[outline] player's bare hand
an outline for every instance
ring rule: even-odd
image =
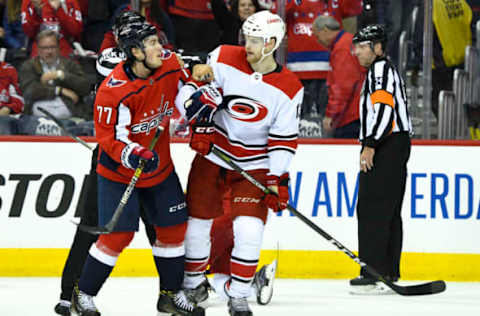
[[[331,117],[325,117],[323,120],[323,127],[324,131],[329,132],[333,130],[333,121]]]
[[[50,80],[55,80],[57,77],[57,72],[55,71],[50,71],[42,74],[41,79],[40,79],[43,84],[47,84]]]
[[[49,0],[50,7],[51,5],[53,9],[57,10],[60,6],[61,3],[60,0]]]
[[[79,97],[78,96],[75,92],[71,90],[66,88],[62,88],[61,92],[62,94],[63,95],[71,99],[74,104],[75,104],[79,101]]]
[[[214,77],[213,70],[211,66],[210,65],[202,64],[198,64],[193,67],[193,71],[192,76],[194,80],[199,81],[205,82],[209,82],[213,81]]]
[[[372,169],[374,165],[373,163],[374,153],[375,155],[375,150],[374,148],[365,146],[361,153],[360,158],[360,167],[361,171],[366,172]]]

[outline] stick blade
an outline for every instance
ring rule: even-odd
[[[98,235],[107,234],[111,233],[111,230],[105,227],[97,226],[90,226],[73,222],[74,224],[78,226],[78,227],[81,231],[89,233],[93,235]]]
[[[417,285],[405,286],[401,286],[394,284],[387,284],[396,292],[401,295],[407,296],[422,295],[426,295],[437,294],[442,292],[446,290],[446,283],[442,280],[435,281],[422,284]]]

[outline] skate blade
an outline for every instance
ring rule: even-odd
[[[267,285],[262,287],[258,296],[257,297],[257,303],[261,305],[265,305],[269,304],[272,298],[273,294],[273,285],[274,283],[277,266],[277,260],[275,259],[271,264],[267,265],[266,269],[265,270],[265,276],[267,280]]]

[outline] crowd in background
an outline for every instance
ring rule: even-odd
[[[327,106],[329,102],[328,74],[331,70],[330,63],[330,48],[322,45],[312,33],[312,23],[318,15],[330,15],[338,21],[342,30],[353,33],[359,28],[372,23],[380,23],[386,26],[388,41],[387,52],[394,64],[398,63],[398,45],[401,31],[410,28],[409,21],[413,8],[424,3],[419,0],[288,0],[282,1],[266,0],[28,0],[0,0],[0,61],[0,134],[47,135],[60,135],[60,131],[53,122],[44,117],[39,108],[46,108],[64,122],[71,132],[77,135],[93,135],[93,127],[91,123],[95,86],[99,80],[95,67],[96,57],[105,49],[116,46],[112,26],[115,18],[122,10],[136,10],[157,28],[162,45],[183,55],[195,55],[204,57],[219,44],[242,45],[241,23],[250,15],[260,10],[271,10],[284,16],[287,26],[287,38],[284,43],[284,54],[276,54],[281,61],[300,78],[305,88],[305,95],[301,110],[300,137],[331,137],[335,135],[327,126],[331,126]],[[434,95],[436,75],[441,89],[448,88],[454,67],[462,67],[463,59],[451,63],[437,63],[434,72]],[[480,15],[480,0],[451,0],[450,5],[463,2],[471,9],[470,24],[473,28]],[[416,56],[412,56],[409,67],[415,71],[421,68],[421,31],[419,35]],[[466,35],[464,40],[459,46],[472,44]],[[440,52],[444,49],[437,33],[437,43]],[[279,7],[279,3],[284,3],[285,7]]]

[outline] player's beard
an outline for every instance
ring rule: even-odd
[[[150,59],[145,60],[146,67],[147,65],[149,69],[156,69],[162,66],[163,63],[161,58],[159,57],[153,57]]]
[[[247,54],[246,58],[247,60],[247,62],[251,63],[249,64],[254,64],[260,61],[261,57],[261,55],[259,54]]]

